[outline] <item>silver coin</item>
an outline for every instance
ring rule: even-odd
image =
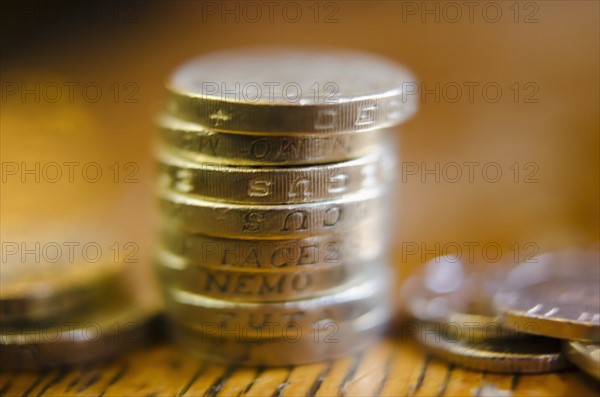
[[[271,47],[259,47],[224,51],[208,54],[189,61],[174,71],[167,86],[170,94],[167,109],[168,113],[183,120],[193,121],[210,128],[225,131],[268,132],[323,132],[371,130],[395,125],[406,119],[416,111],[418,101],[414,95],[410,95],[408,87],[415,84],[415,79],[406,69],[386,59],[372,55],[355,51],[334,49],[306,50]]]

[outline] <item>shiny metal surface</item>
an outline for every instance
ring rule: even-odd
[[[166,284],[174,286],[183,290],[214,298],[225,299],[232,301],[257,302],[268,302],[288,300],[295,300],[325,295],[343,286],[352,285],[376,272],[382,271],[386,265],[382,260],[359,263],[355,262],[350,264],[340,263],[321,266],[314,266],[279,269],[258,269],[250,268],[240,269],[219,267],[197,266],[182,258],[161,250],[156,257],[156,266],[158,274]]]
[[[558,371],[566,368],[570,365],[562,353],[560,341],[554,339],[533,337],[525,339],[488,341],[484,342],[468,342],[455,340],[439,334],[425,334],[420,336],[420,342],[435,355],[453,363],[473,370],[497,373],[516,373],[531,374]]]
[[[225,270],[295,270],[299,271],[342,264],[347,265],[365,263],[384,255],[389,243],[389,236],[385,232],[382,222],[377,219],[346,232],[294,239],[266,240],[235,239],[212,237],[204,235],[187,233],[176,228],[163,226],[160,232],[161,245],[166,250],[188,261],[188,266],[212,267]]]
[[[259,166],[324,164],[354,159],[374,153],[384,138],[394,133],[392,130],[382,129],[360,132],[289,134],[265,133],[261,134],[233,133],[207,128],[198,124],[184,121],[167,115],[163,115],[156,120],[159,127],[161,143],[179,156],[192,161],[219,164]]]
[[[207,127],[225,131],[286,133],[291,132],[329,132],[370,130],[395,125],[405,120],[417,110],[417,100],[405,94],[406,86],[415,82],[414,78],[407,70],[388,60],[369,54],[346,50],[328,49],[311,51],[264,47],[222,51],[205,55],[189,61],[174,71],[168,84],[169,98],[166,106],[167,112],[181,119],[196,122]]]
[[[145,343],[150,335],[149,322],[158,312],[156,307],[120,302],[112,302],[109,307],[101,308],[97,307],[83,315],[73,316],[67,320],[25,325],[21,324],[5,323],[0,324],[0,367],[7,369],[31,369],[43,367],[55,367],[105,359],[125,350]]]
[[[578,340],[600,341],[600,286],[594,278],[586,280],[555,280],[531,285],[517,290],[500,292],[494,298],[495,305],[500,314],[502,323],[507,326],[520,331],[563,339]]]
[[[225,335],[217,329],[211,329],[204,333],[178,325],[173,324],[173,338],[182,348],[208,360],[228,363],[232,361],[239,365],[260,366],[283,366],[305,364],[313,362],[330,360],[365,349],[379,339],[384,331],[390,313],[383,308],[376,308],[355,319],[341,323],[337,323],[330,321],[323,321],[305,329],[292,328],[281,336],[259,339],[254,335],[245,334]]]
[[[226,238],[274,240],[300,238],[334,234],[356,229],[372,222],[379,217],[386,217],[389,213],[389,198],[384,190],[375,190],[346,197],[342,199],[316,203],[281,205],[252,205],[232,204],[203,200],[183,194],[162,190],[159,194],[159,204],[164,223],[177,227],[186,232]]]
[[[497,320],[492,301],[495,292],[501,289],[509,272],[514,265],[505,262],[491,263],[470,262],[453,255],[446,255],[431,259],[424,266],[423,270],[405,280],[401,288],[401,302],[413,318],[424,322],[435,323],[439,328],[453,337],[470,342],[517,337],[518,333],[514,330],[502,326]]]
[[[342,323],[359,317],[377,307],[387,308],[389,304],[389,271],[381,271],[358,283],[347,285],[341,285],[323,295],[302,299],[263,303],[253,302],[239,302],[223,299],[217,299],[183,290],[171,285],[165,287],[165,296],[168,313],[175,321],[188,327],[203,330],[217,328],[226,330],[233,335],[242,333],[264,338],[271,338],[281,336],[291,327],[306,331],[316,324],[324,321]]]
[[[570,341],[564,341],[564,350],[567,357],[570,361],[585,372],[597,379],[600,380],[600,344],[588,342]]]
[[[160,150],[158,156],[158,180],[161,188],[167,189],[213,201],[242,204],[292,204],[333,200],[373,189],[380,189],[393,181],[395,172],[395,157],[390,150],[385,150],[381,150],[369,155],[349,161],[330,164],[295,167],[247,167],[195,162],[185,160],[164,150]]]
[[[56,263],[29,262],[25,263],[3,263],[0,281],[0,322],[5,323],[19,322],[24,323],[30,323],[68,318],[73,315],[92,309],[100,302],[119,296],[123,297],[127,295],[125,284],[123,278],[124,265],[120,263],[78,263],[74,262]]]
[[[162,284],[168,314],[184,346],[209,359],[266,365],[288,365],[330,358],[364,347],[378,335],[389,312],[390,275],[384,259],[389,245],[391,201],[390,194],[394,189],[396,162],[393,138],[384,128],[396,125],[414,113],[418,101],[403,91],[413,78],[403,67],[384,59],[354,51],[300,50],[273,47],[222,51],[193,59],[175,70],[167,84],[168,100],[157,122],[161,138],[157,153],[161,231],[156,266]],[[317,349],[307,336],[316,324],[347,327],[345,342]],[[290,349],[280,341],[292,327],[305,335]],[[215,348],[214,337],[204,338],[215,330],[229,334],[227,344]],[[248,335],[258,338],[259,342],[236,340]],[[296,88],[296,96],[291,98],[289,88]]]

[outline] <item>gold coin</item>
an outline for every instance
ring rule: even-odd
[[[316,323],[325,321],[341,323],[360,317],[377,307],[387,308],[389,303],[389,269],[381,269],[375,276],[351,285],[340,285],[326,294],[310,298],[261,303],[257,302],[237,301],[213,298],[188,291],[172,286],[165,286],[165,294],[167,311],[177,323],[205,332],[206,329],[222,329],[234,335],[240,332],[265,338],[281,336],[290,327],[301,329],[305,332]]]
[[[500,316],[500,321],[506,326],[524,332],[563,339],[578,340],[600,341],[600,283],[593,277],[589,279],[559,279],[531,285],[517,290],[499,292],[495,298],[495,304]]]
[[[176,117],[222,131],[253,132],[272,132],[276,133],[365,131],[396,125],[411,116],[416,110],[418,101],[415,95],[407,95],[408,87],[415,84],[413,76],[404,68],[386,59],[355,51],[329,49],[312,51],[265,47],[223,51],[205,55],[189,61],[174,71],[167,85],[169,96],[166,108],[168,113]]]
[[[150,335],[149,321],[158,313],[155,307],[126,304],[117,301],[111,307],[90,311],[84,315],[79,315],[65,320],[48,322],[43,324],[0,324],[0,356],[1,354],[0,367],[10,369],[25,369],[66,365],[105,359],[131,347],[138,346],[145,342]]]
[[[197,163],[180,158],[162,149],[158,156],[159,187],[209,200],[243,204],[291,204],[333,200],[363,191],[384,187],[394,179],[395,162],[393,153],[389,150],[380,150],[367,156],[349,161],[330,164],[295,167],[256,167],[234,166],[206,163]]]
[[[272,269],[257,269],[247,268],[243,270],[219,267],[205,266],[197,266],[182,258],[162,250],[157,255],[156,265],[157,271],[164,284],[175,286],[183,290],[209,297],[233,301],[256,302],[272,302],[301,299],[324,295],[342,286],[355,284],[360,280],[364,280],[366,276],[381,270],[384,265],[381,260],[361,263],[346,264],[342,263],[302,268]]]
[[[98,306],[100,302],[113,298],[126,295],[126,289],[122,275],[123,271],[123,264],[115,263],[9,263],[1,264],[0,291],[0,321],[4,323],[11,322],[41,322],[65,318],[77,312],[85,311]]]
[[[170,252],[188,261],[191,266],[205,266],[228,270],[274,270],[279,269],[300,270],[342,264],[346,265],[367,263],[384,255],[389,242],[389,236],[383,229],[382,222],[372,222],[354,230],[336,234],[307,237],[300,239],[270,240],[248,240],[211,237],[203,235],[186,233],[175,228],[161,227],[160,245]]]
[[[197,124],[184,121],[163,114],[158,121],[161,143],[179,156],[188,160],[203,163],[256,166],[326,164],[359,158],[376,152],[382,141],[390,139],[392,131],[383,129],[365,132],[359,132],[296,134],[255,134],[230,133],[206,128]]]
[[[225,334],[216,328],[204,333],[176,324],[172,324],[173,336],[176,342],[184,349],[207,360],[240,365],[265,366],[283,366],[298,365],[313,362],[330,360],[348,355],[364,349],[377,341],[383,333],[389,317],[389,312],[382,308],[376,308],[356,319],[342,323],[327,321],[313,324],[312,327],[304,330],[291,328],[281,336],[274,338],[258,338],[254,335],[242,334]]]
[[[599,380],[600,378],[600,344],[596,343],[573,341],[565,341],[564,344],[565,353],[570,361],[585,372]]]
[[[371,223],[379,217],[389,221],[390,217],[389,197],[384,190],[373,190],[330,201],[288,205],[265,205],[231,204],[204,200],[169,190],[161,190],[159,194],[159,202],[164,224],[169,224],[188,233],[235,239],[290,239],[333,234],[355,229],[363,225]]]
[[[561,341],[549,338],[534,337],[511,340],[500,339],[492,341],[472,342],[461,341],[436,332],[419,332],[418,337],[420,342],[435,355],[454,364],[473,370],[497,373],[541,373],[557,371],[568,367],[569,364],[561,350]]]

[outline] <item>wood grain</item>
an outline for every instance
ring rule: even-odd
[[[500,375],[476,372],[452,366],[424,354],[414,342],[405,342],[389,337],[364,352],[331,362],[316,363],[302,366],[273,368],[249,368],[219,365],[201,361],[169,344],[161,343],[116,358],[112,361],[68,368],[22,372],[4,372],[0,374],[0,396],[241,396],[475,396],[600,396],[599,384],[576,370],[540,375]]]

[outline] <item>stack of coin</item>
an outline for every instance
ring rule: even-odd
[[[600,379],[600,261],[597,249],[547,253],[515,266],[505,263],[463,265],[457,257],[447,256],[436,258],[427,263],[423,274],[413,276],[404,283],[402,294],[410,314],[420,322],[412,327],[403,326],[404,332],[408,331],[433,353],[449,361],[472,369],[491,372],[524,373],[538,373],[559,370],[567,367],[570,361],[595,377]]]
[[[150,320],[156,313],[156,306],[142,303],[131,286],[123,264],[109,261],[88,262],[84,261],[64,260],[57,262],[53,260],[56,251],[65,248],[52,241],[42,244],[28,239],[19,241],[3,241],[3,253],[0,282],[0,367],[10,369],[26,369],[66,365],[107,358],[121,351],[144,342],[150,334],[149,329]],[[80,244],[73,239],[69,243],[72,250]]]
[[[161,215],[160,248],[156,260],[175,339],[188,350],[208,359],[251,365],[289,365],[332,358],[364,347],[378,337],[389,317],[389,272],[386,253],[396,158],[390,128],[408,118],[416,110],[416,103],[403,92],[413,78],[406,70],[390,61],[359,52],[331,50],[308,51],[279,48],[255,48],[220,52],[193,59],[176,70],[168,83],[168,102],[158,121],[161,137],[158,152]]]

